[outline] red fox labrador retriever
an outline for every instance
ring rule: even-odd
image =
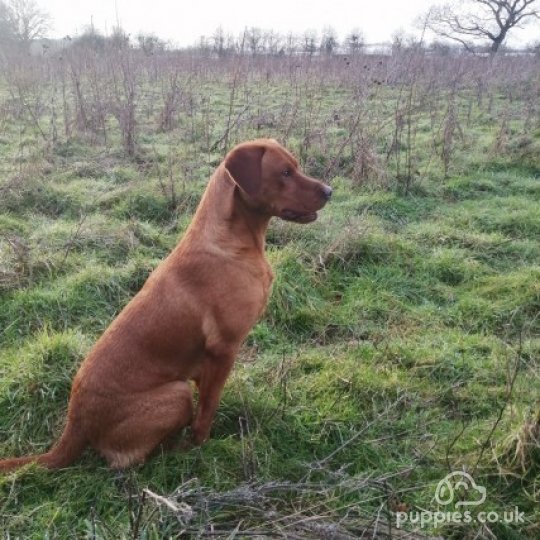
[[[272,216],[299,223],[313,222],[332,194],[330,187],[300,172],[296,159],[273,139],[261,139],[238,145],[228,154],[212,176],[190,226],[178,246],[151,274],[141,290],[128,304],[99,339],[83,362],[73,381],[65,429],[56,445],[46,454],[0,460],[0,471],[12,470],[32,461],[49,468],[61,468],[71,464],[88,445],[98,451],[112,468],[121,468],[142,462],[165,438],[191,423],[193,443],[199,446],[207,439],[223,388],[241,344],[265,308],[274,276],[264,254],[266,229]],[[194,380],[199,392],[198,406],[194,415],[189,380]]]

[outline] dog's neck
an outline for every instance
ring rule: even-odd
[[[264,253],[266,232],[271,216],[260,212],[256,208],[252,208],[244,198],[239,188],[232,179],[223,166],[220,166],[211,178],[185,237],[195,233],[206,238],[208,245],[216,246],[221,250],[231,250],[243,254],[247,251],[253,251],[258,254]]]

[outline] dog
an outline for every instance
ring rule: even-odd
[[[212,175],[191,223],[179,244],[151,274],[144,285],[100,337],[82,363],[73,381],[64,432],[49,452],[39,455],[0,460],[0,471],[9,471],[33,462],[50,469],[67,467],[90,445],[115,469],[142,463],[159,444],[190,424],[192,443],[199,446],[207,439],[223,388],[241,344],[266,307],[274,275],[265,257],[265,235],[271,216],[302,224],[314,221],[318,212],[331,197],[332,189],[327,185],[302,173],[294,156],[273,139],[259,139],[234,146]],[[199,397],[195,412],[190,380],[195,382]]]

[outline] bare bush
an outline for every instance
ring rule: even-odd
[[[173,51],[144,37],[134,44],[119,30],[111,36],[102,36],[90,28],[78,38],[64,41],[61,48],[40,58],[12,53],[3,56],[7,95],[0,104],[0,119],[16,118],[41,140],[42,148],[49,154],[78,138],[111,151],[119,131],[122,151],[131,159],[141,159],[142,140],[146,133],[170,133],[191,152],[221,153],[239,140],[260,136],[275,137],[290,145],[310,172],[327,176],[346,175],[360,185],[375,184],[395,188],[406,193],[426,175],[441,170],[441,177],[450,175],[455,155],[467,142],[467,130],[474,116],[482,113],[501,126],[500,148],[504,147],[504,123],[509,111],[496,97],[502,94],[508,102],[524,104],[511,118],[522,125],[524,134],[538,126],[538,96],[537,59],[531,55],[500,57],[490,63],[481,57],[434,51],[405,36],[397,36],[391,54],[370,54],[363,48],[360,30],[353,32],[343,46],[348,54],[340,54],[338,47],[322,53],[316,34],[283,37],[253,28],[237,38],[218,31],[196,49]],[[419,133],[426,132],[426,120],[432,146],[418,145]],[[330,28],[322,36],[328,40],[335,37]]]

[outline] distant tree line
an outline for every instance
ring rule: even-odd
[[[302,34],[289,33],[284,35],[271,30],[265,30],[255,27],[248,28],[238,36],[226,32],[219,26],[211,36],[202,36],[196,46],[201,51],[214,54],[220,57],[236,54],[246,54],[257,55],[262,54],[280,56],[302,53],[309,56],[318,55],[332,55],[337,53],[352,54],[360,53],[366,44],[363,34],[359,29],[353,29],[341,43],[334,29],[330,27],[326,27],[321,34],[313,30],[308,30]]]
[[[441,55],[455,54],[464,51],[493,54],[504,49],[504,43],[510,31],[536,19],[540,19],[539,0],[456,0],[450,3],[432,7],[422,19],[424,28],[433,31],[438,37],[429,44],[401,32],[394,35],[391,44],[378,44],[380,48],[385,48],[387,52],[420,47]],[[301,55],[310,57],[340,55],[355,56],[375,47],[367,43],[361,30],[355,27],[340,41],[334,29],[328,25],[320,32],[308,30],[300,34],[283,34],[255,27],[248,28],[238,36],[228,33],[220,26],[209,36],[202,36],[192,48],[203,54],[220,58],[239,54],[255,56],[259,55],[282,56]],[[39,8],[35,0],[0,0],[0,49],[11,49],[28,51],[32,43],[47,35],[51,22],[50,16]],[[103,34],[90,24],[79,36],[63,38],[61,46],[82,47],[104,52],[108,48],[137,47],[149,56],[172,47],[153,34],[140,34],[133,37],[117,26],[108,36]],[[540,47],[539,43],[528,47],[526,51],[539,53]],[[47,52],[49,45],[43,44],[43,51]]]

